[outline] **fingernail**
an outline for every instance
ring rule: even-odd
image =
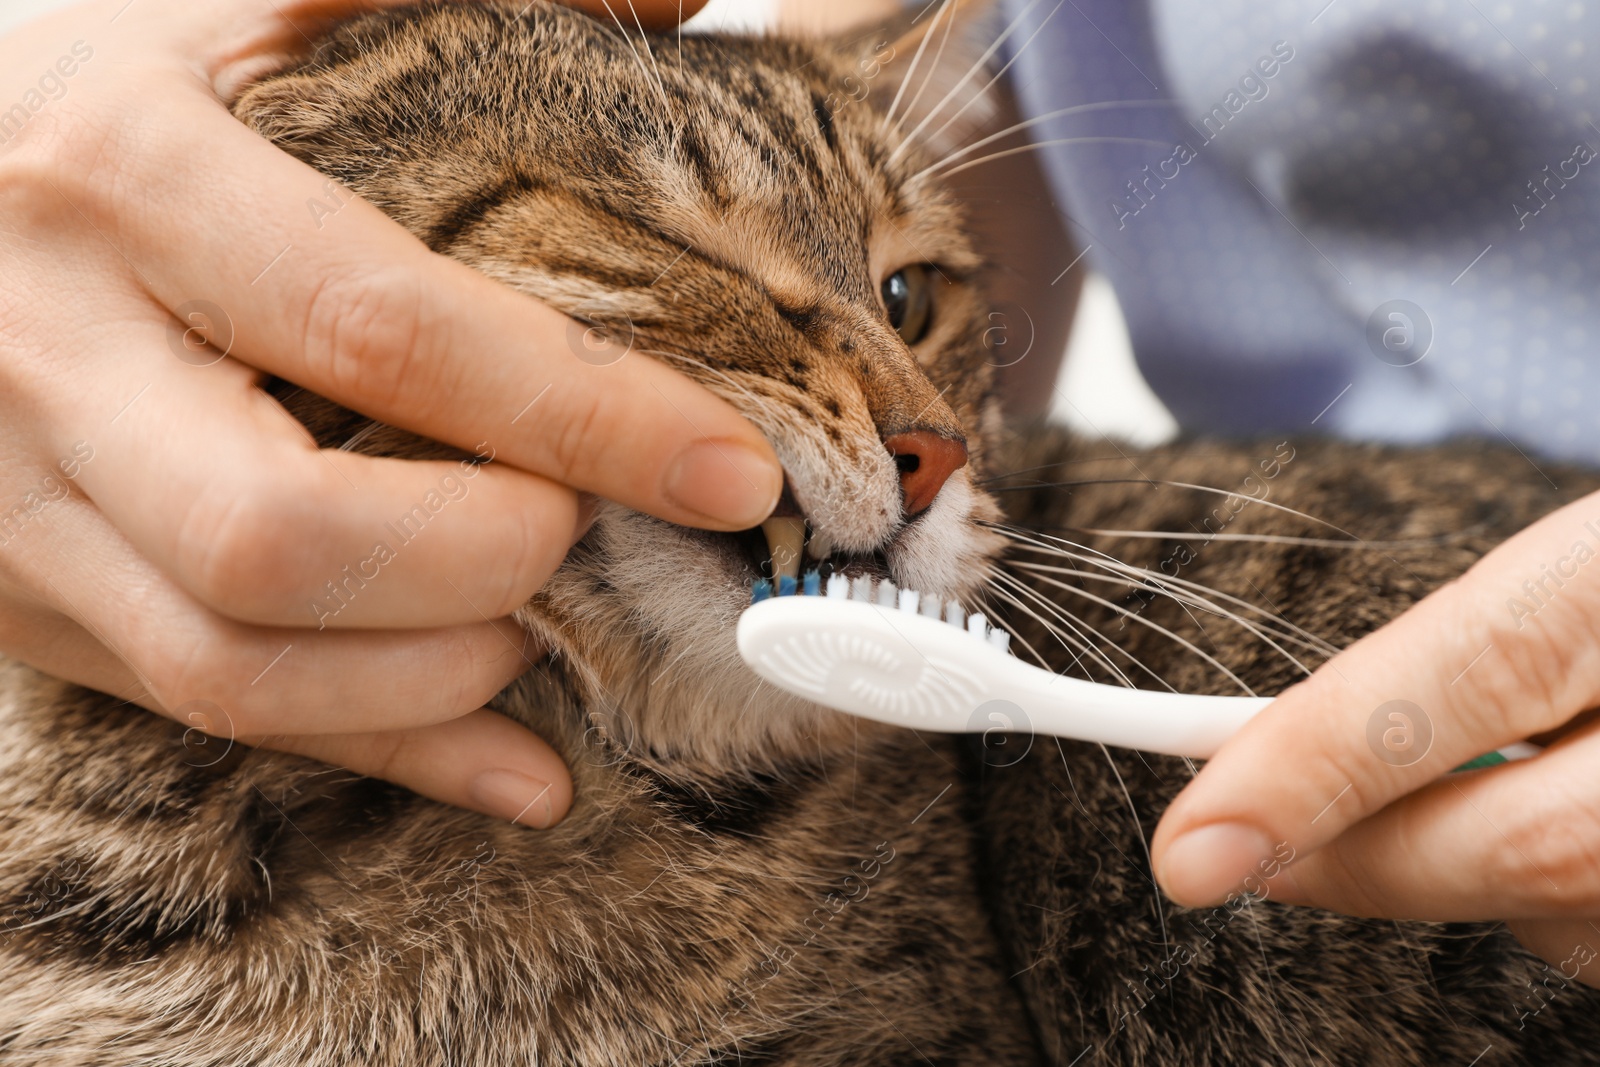
[[[1170,897],[1191,908],[1219,904],[1240,888],[1250,875],[1260,876],[1261,865],[1273,855],[1272,845],[1260,831],[1242,824],[1220,823],[1193,830],[1179,837],[1166,851],[1157,874],[1158,880]]]
[[[769,453],[763,454],[742,443],[728,440],[705,440],[692,445],[677,456],[667,473],[664,492],[671,501],[716,523],[736,529],[745,529],[757,525],[771,514],[782,490],[782,470]]]
[[[531,828],[546,829],[554,823],[554,816],[550,800],[551,784],[512,770],[497,769],[481,772],[473,778],[469,786],[469,795],[473,801],[488,813]]]

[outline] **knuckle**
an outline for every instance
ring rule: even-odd
[[[524,509],[515,529],[509,552],[502,557],[514,562],[505,570],[503,580],[493,601],[494,610],[487,612],[492,617],[506,615],[524,606],[560,566],[570,547],[567,533],[576,521],[576,498],[572,493],[551,494],[538,509]]]
[[[555,469],[549,473],[564,482],[570,482],[577,473],[592,469],[595,464],[595,454],[604,444],[602,432],[605,428],[605,405],[602,397],[596,393],[568,398],[561,409],[561,419],[547,445],[550,457]]]
[[[235,737],[251,728],[249,711],[244,707],[247,676],[241,680],[244,656],[240,641],[224,626],[210,627],[186,641],[156,640],[146,642],[136,668],[160,700],[168,716],[188,726],[200,725],[184,716],[184,710],[200,701],[215,707],[206,709],[206,731],[214,736]]]
[[[362,774],[399,784],[403,778],[403,771],[412,763],[413,749],[416,743],[414,735],[405,731],[389,731],[370,735],[361,742],[365,750],[360,757]]]
[[[423,401],[434,393],[434,382],[424,379],[431,365],[423,348],[427,336],[416,278],[399,271],[387,269],[359,275],[340,269],[319,280],[306,301],[301,340],[303,357],[314,385],[344,401],[391,407],[404,396]]]
[[[1502,613],[1492,613],[1484,639],[1495,657],[1469,691],[1470,712],[1482,727],[1497,734],[1534,733],[1560,725],[1574,709],[1566,707],[1569,686],[1579,674],[1583,645],[1594,646],[1588,634],[1580,640],[1565,620],[1536,620],[1531,624],[1520,628]]]
[[[505,657],[520,655],[520,650],[476,627],[456,627],[442,633],[435,651],[435,664],[440,676],[438,714],[430,716],[431,721],[444,721],[461,717],[478,709],[495,696],[503,685]]]
[[[1530,897],[1530,905],[1576,910],[1577,915],[1591,912],[1600,893],[1600,814],[1594,813],[1592,799],[1552,794],[1540,800],[1523,797],[1514,805],[1507,805],[1503,830],[1505,845],[1492,851],[1488,884],[1516,888]]]
[[[212,486],[192,504],[180,529],[176,555],[183,585],[210,607],[235,619],[266,622],[282,621],[304,589],[290,577],[304,570],[307,562],[307,508],[321,495],[316,481],[297,486],[281,476],[257,473],[254,482],[244,487]]]
[[[52,104],[18,127],[0,159],[0,202],[12,223],[52,226],[60,220],[74,221],[78,209],[91,215],[111,209],[119,190],[127,186],[129,162],[140,154],[136,114],[98,99],[68,98]],[[8,113],[0,113],[0,124],[5,123]]]

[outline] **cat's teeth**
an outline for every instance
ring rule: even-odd
[[[793,516],[768,518],[761,527],[768,543],[773,578],[798,578],[805,547],[805,524],[803,519]]]
[[[822,533],[818,531],[813,531],[812,535],[806,546],[806,553],[812,560],[821,561],[829,557],[833,552],[833,546],[830,540]]]

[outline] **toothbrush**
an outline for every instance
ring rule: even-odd
[[[993,627],[982,613],[968,614],[958,602],[926,597],[888,581],[832,574],[824,583],[818,571],[756,582],[737,627],[737,646],[746,664],[764,679],[790,693],[834,709],[881,722],[934,732],[981,732],[992,724],[977,715],[984,705],[1000,700],[1015,705],[1025,717],[1020,730],[1170,755],[1206,759],[1273,698],[1212,696],[1132,689],[1067,677],[1025,663],[1009,652],[1010,633]],[[1532,757],[1540,748],[1519,742],[1455,768],[1459,771]]]

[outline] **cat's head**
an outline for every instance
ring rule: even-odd
[[[961,82],[971,56],[923,24],[831,44],[698,36],[643,38],[561,8],[538,2],[527,8],[448,4],[369,17],[336,32],[308,63],[250,89],[236,108],[253,126],[388,211],[434,247],[588,323],[610,342],[574,328],[573,359],[605,359],[620,377],[639,359],[662,359],[729,401],[769,437],[788,475],[776,522],[741,534],[685,529],[612,504],[521,618],[556,647],[559,667],[613,729],[658,755],[732,763],[849,736],[843,718],[776,694],[741,665],[733,632],[755,580],[798,549],[805,565],[879,574],[928,594],[970,600],[983,588],[1000,539],[982,525],[999,513],[982,480],[997,425],[979,267],[954,200],[929,173],[924,133],[972,118]]]

